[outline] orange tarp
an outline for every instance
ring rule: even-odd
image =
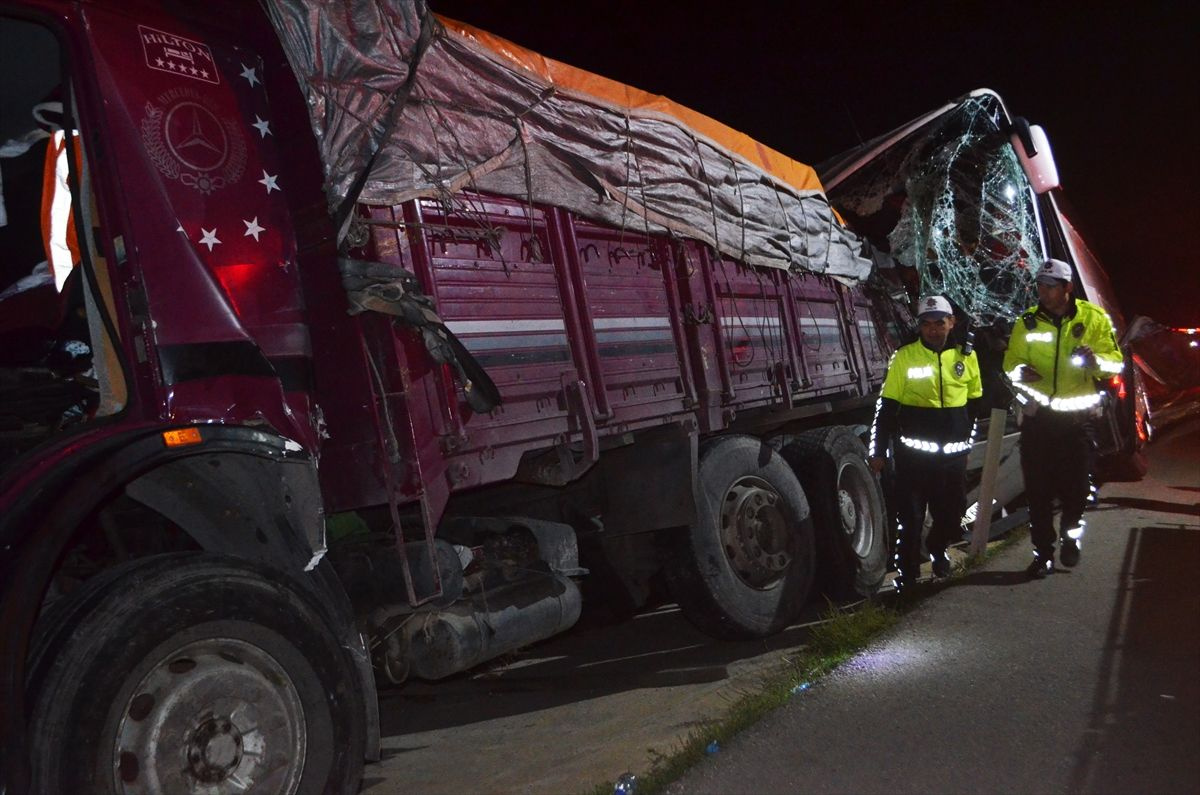
[[[543,56],[500,37],[461,22],[438,15],[434,15],[452,33],[476,43],[492,53],[500,60],[531,74],[561,91],[582,96],[629,112],[633,115],[669,117],[721,147],[740,156],[782,182],[800,191],[824,191],[816,174],[810,166],[794,160],[738,131],[662,96],[647,92]]]

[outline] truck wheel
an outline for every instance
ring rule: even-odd
[[[827,595],[836,600],[846,600],[875,594],[886,575],[888,547],[883,493],[878,480],[867,464],[865,445],[844,425],[813,430],[796,436],[780,437],[779,452],[797,474],[812,504],[818,562],[818,579]]]
[[[763,637],[785,628],[798,613],[809,593],[813,574],[813,540],[807,500],[800,485],[784,461],[760,440],[744,436],[730,436],[717,439],[701,449],[697,485],[697,518],[693,525],[681,531],[663,569],[671,592],[688,619],[702,631],[719,638]]]
[[[309,592],[246,561],[213,555],[189,554],[149,557],[116,579],[108,578],[72,597],[72,610],[55,610],[51,627],[38,626],[30,673],[32,759],[37,792],[137,793],[182,792],[231,793],[309,793],[357,791],[362,772],[365,737],[362,700],[352,663]]]

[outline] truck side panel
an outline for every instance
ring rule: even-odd
[[[801,401],[827,396],[859,397],[881,381],[885,346],[872,324],[868,296],[823,277],[752,268],[715,255],[698,243],[650,237],[633,229],[611,229],[583,221],[566,212],[501,197],[468,194],[457,199],[457,210],[434,198],[370,209],[371,244],[365,255],[414,271],[442,318],[494,380],[505,402],[486,415],[475,414],[466,404],[449,368],[412,360],[425,357],[416,336],[397,326],[393,333],[410,338],[384,366],[404,371],[405,378],[384,375],[390,403],[377,420],[392,423],[403,457],[425,450],[425,471],[444,471],[453,491],[513,479],[523,458],[558,448],[586,469],[607,437],[693,419],[702,433],[722,430],[742,412],[787,410]],[[411,500],[428,487],[411,467],[400,479],[402,499]],[[359,455],[354,465],[375,469],[360,481],[381,480],[380,457]],[[325,447],[338,463],[350,462],[333,437]],[[416,399],[428,421],[410,425]],[[431,468],[430,451],[440,448],[441,464]],[[359,497],[378,496],[380,491],[358,487]]]
[[[591,326],[600,362],[600,372],[606,399],[613,412],[613,422],[619,424],[679,414],[688,408],[688,389],[692,386],[685,375],[686,359],[677,343],[680,321],[670,296],[671,281],[668,255],[662,243],[633,232],[608,229],[575,219],[573,223]]]

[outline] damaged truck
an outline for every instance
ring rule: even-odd
[[[816,588],[840,598],[874,594],[887,572],[889,537],[881,485],[866,466],[862,438],[890,355],[912,325],[900,268],[909,268],[923,288],[944,289],[980,328],[1032,301],[1030,263],[1049,252],[1082,266],[1083,250],[1019,162],[1031,152],[994,94],[967,98],[963,118],[910,137],[907,153],[860,152],[838,167],[833,206],[814,170],[673,102],[574,69],[430,12],[422,2],[211,2],[0,1],[0,252],[0,677],[0,792],[352,792],[380,747],[377,686],[440,679],[571,628],[586,605],[628,615],[663,589],[695,625],[717,637],[761,637],[787,626]],[[947,232],[921,193],[919,162],[956,143],[979,153],[958,176],[997,188],[1011,212],[963,209],[976,275],[922,258]]]

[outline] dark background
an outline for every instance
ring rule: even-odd
[[[1046,128],[1078,224],[1109,271],[1127,319],[1141,313],[1173,326],[1200,326],[1200,278],[1195,265],[1200,222],[1196,199],[1200,178],[1200,26],[1184,4],[1050,2],[1043,7],[1023,2],[732,2],[723,4],[613,0],[561,0],[557,2],[429,0],[434,11],[490,31],[547,56],[672,99],[723,122],[798,160],[813,164],[893,128],[977,87],[996,89],[1013,113]]]

